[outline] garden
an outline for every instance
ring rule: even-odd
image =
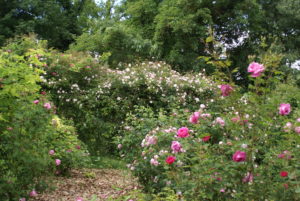
[[[300,68],[299,0],[287,1],[280,0],[272,1],[243,0],[236,2],[224,0],[220,1],[152,0],[96,1],[92,0],[40,1],[25,0],[0,3],[0,201],[99,201],[103,200],[126,201],[219,201],[229,200],[250,201],[295,201],[300,200]]]

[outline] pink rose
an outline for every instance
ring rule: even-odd
[[[175,162],[176,158],[175,156],[168,156],[166,160],[166,163],[170,164],[169,165]]]
[[[50,150],[49,153],[49,155],[54,155],[55,153],[55,151],[54,150]]]
[[[77,197],[76,201],[83,201],[83,198],[81,197]]]
[[[230,85],[226,84],[222,84],[220,88],[221,90],[222,96],[229,96],[230,94],[233,90],[233,89]]]
[[[189,136],[189,129],[187,127],[183,127],[179,129],[178,128],[177,135],[179,138],[184,138]]]
[[[235,123],[236,123],[240,121],[240,117],[238,115],[237,117],[234,117],[230,120]]]
[[[200,113],[198,112],[194,112],[191,116],[189,120],[189,122],[193,124],[197,124],[200,117]]]
[[[232,160],[236,162],[242,162],[246,160],[246,153],[242,151],[239,151],[239,150],[235,152],[232,157]]]
[[[279,114],[282,115],[287,115],[291,112],[291,108],[290,104],[283,103],[281,104],[280,105],[279,110]]]
[[[49,103],[45,103],[44,106],[44,108],[49,109],[47,110],[51,109],[51,104]]]
[[[180,152],[182,148],[180,143],[177,141],[172,141],[171,148],[172,149],[174,153]]]
[[[26,201],[26,198],[20,198],[19,201]]]
[[[57,159],[55,160],[56,166],[59,166],[61,164],[61,160],[59,159]]]
[[[146,139],[146,146],[148,146],[152,144],[153,145],[155,145],[157,142],[157,137],[153,136],[147,136]]]
[[[32,190],[29,195],[31,197],[36,197],[38,195],[36,191],[34,190]]]
[[[39,102],[39,100],[34,100],[33,102],[34,104],[38,104]]]
[[[296,133],[300,134],[300,127],[295,127],[295,129],[294,129]]]
[[[300,122],[300,118],[296,118],[298,119],[295,121]]]
[[[76,145],[76,149],[79,149],[77,150],[81,149],[81,146],[80,145]]]
[[[286,155],[282,153],[278,155],[278,158],[284,158],[285,156]]]
[[[252,182],[253,180],[253,174],[250,172],[249,171],[243,179],[244,184],[245,183]]]
[[[255,62],[252,62],[248,67],[248,72],[250,72],[252,77],[259,77],[261,74],[265,69],[263,65]]]
[[[120,149],[122,148],[122,144],[118,144],[117,148],[118,146],[118,149]]]

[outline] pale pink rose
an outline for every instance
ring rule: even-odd
[[[295,127],[295,129],[294,129],[297,134],[300,134],[300,127]]]
[[[179,138],[184,138],[189,136],[189,129],[187,127],[183,127],[179,129],[178,128],[177,135]]]
[[[83,198],[81,197],[77,197],[76,201],[83,201]]]
[[[180,152],[182,148],[180,143],[177,141],[172,141],[171,148],[172,149],[174,153]]]
[[[263,65],[255,62],[252,62],[248,67],[248,72],[250,72],[252,77],[259,77],[261,74],[265,69]]]
[[[203,114],[201,114],[200,117],[203,118],[210,118],[211,116],[211,114],[205,113]]]
[[[240,117],[238,115],[237,117],[234,117],[230,120],[235,123],[236,123],[240,121]]]
[[[147,136],[146,139],[146,146],[148,146],[152,144],[153,145],[155,145],[157,142],[157,137],[155,136]]]
[[[45,108],[49,110],[51,109],[51,104],[49,103],[45,103],[44,105],[44,109]]]
[[[156,159],[152,158],[150,161],[150,164],[156,166],[160,165],[159,164],[159,163]]]
[[[216,123],[220,124],[222,126],[226,125],[225,124],[225,122],[221,117],[217,117],[216,119]]]
[[[233,90],[233,89],[230,85],[226,84],[222,84],[220,88],[221,90],[222,96],[229,96],[230,94]]]
[[[14,129],[11,127],[6,127],[8,128],[6,129],[10,131]]]
[[[54,150],[50,150],[49,153],[49,155],[54,155],[55,153],[55,151]]]
[[[220,192],[224,193],[225,191],[225,189],[223,188],[219,190],[221,191]]]
[[[26,201],[26,198],[20,198],[19,201]]]
[[[34,100],[33,102],[34,104],[38,104],[39,102],[39,100]]]
[[[61,164],[61,160],[59,159],[57,159],[55,160],[56,166],[59,166]]]
[[[194,112],[191,116],[189,120],[189,122],[193,124],[197,124],[200,117],[200,113],[198,112]]]
[[[287,115],[291,112],[291,108],[290,104],[283,103],[281,104],[280,105],[279,110],[279,114],[282,115]]]
[[[242,162],[246,160],[246,153],[242,151],[239,151],[239,150],[235,152],[232,157],[232,160],[236,162]]]
[[[246,183],[253,182],[253,174],[250,172],[249,171],[243,179],[243,182]]]
[[[118,149],[120,149],[122,148],[122,144],[118,144],[117,148],[118,146]]]
[[[296,118],[298,119],[295,121],[300,122],[300,118]]]
[[[32,190],[29,195],[31,197],[36,197],[38,195],[36,191],[34,190]]]
[[[289,132],[292,128],[292,123],[291,122],[287,122],[285,126],[284,125],[284,130],[285,132]]]

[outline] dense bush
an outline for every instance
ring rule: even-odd
[[[265,67],[255,64],[248,68],[252,78],[253,85],[249,87],[249,92],[242,94],[237,86],[226,84],[220,85],[220,96],[208,101],[201,102],[200,108],[193,110],[175,110],[171,112],[162,112],[157,116],[148,108],[137,108],[137,112],[128,116],[123,133],[117,140],[121,155],[128,162],[128,166],[138,178],[148,192],[160,192],[166,187],[171,188],[180,198],[188,200],[295,200],[299,198],[299,184],[300,108],[300,96],[299,89],[290,79],[286,85],[278,83],[280,72],[273,77],[268,75],[274,75],[273,63],[267,63]]]
[[[46,187],[45,176],[52,173],[61,174],[66,173],[70,168],[75,166],[80,156],[86,155],[85,151],[81,148],[73,127],[65,125],[55,114],[55,106],[49,100],[45,92],[40,92],[40,86],[36,83],[40,82],[40,74],[44,72],[38,68],[44,65],[38,55],[43,53],[43,49],[27,49],[27,45],[32,47],[43,45],[43,43],[32,45],[27,44],[32,44],[32,40],[24,39],[20,41],[12,43],[0,50],[0,130],[1,130],[0,137],[0,194],[1,200],[18,200],[21,196],[28,197],[30,192],[40,192]],[[72,150],[75,150],[71,153],[66,153]]]
[[[44,81],[43,84],[45,90],[52,96],[54,101],[58,108],[58,113],[73,119],[80,135],[80,139],[87,143],[90,149],[91,153],[112,153],[115,147],[112,141],[127,113],[131,112],[136,105],[151,107],[155,112],[161,108],[170,109],[175,105],[184,106],[194,104],[214,95],[212,92],[213,83],[207,78],[200,73],[195,75],[191,74],[187,75],[182,75],[172,70],[167,64],[160,62],[148,62],[125,66],[123,70],[117,69],[113,70],[101,65],[98,61],[83,53],[71,53],[67,54],[53,53],[47,59],[48,64],[45,68],[46,72],[43,76]]]

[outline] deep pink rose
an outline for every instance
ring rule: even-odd
[[[39,100],[34,100],[33,102],[34,104],[38,104],[39,102]]]
[[[180,143],[177,141],[172,141],[171,148],[173,151],[173,152],[177,153],[175,152],[180,152],[182,148]]]
[[[175,156],[168,156],[166,160],[165,159],[166,163],[168,163],[169,165],[175,162],[176,158]]]
[[[211,136],[206,136],[202,138],[202,141],[205,142],[209,141],[210,137]]]
[[[282,115],[287,115],[291,112],[291,108],[290,104],[283,103],[281,104],[280,105],[279,110],[279,114]]]
[[[265,69],[263,65],[255,62],[252,62],[248,67],[248,72],[250,72],[252,77],[259,77],[261,74]]]
[[[281,177],[287,177],[288,176],[288,172],[286,171],[281,171],[280,174]]]
[[[242,151],[239,151],[239,150],[235,152],[232,157],[232,160],[236,162],[242,162],[246,160],[246,153]]]
[[[200,117],[200,113],[198,112],[194,112],[190,117],[189,122],[193,124],[197,124]]]
[[[184,138],[189,136],[189,129],[187,127],[183,127],[179,129],[178,128],[177,135],[179,138]]]
[[[230,85],[226,84],[222,84],[220,88],[221,90],[222,96],[229,96],[230,94],[233,90],[233,89]]]

